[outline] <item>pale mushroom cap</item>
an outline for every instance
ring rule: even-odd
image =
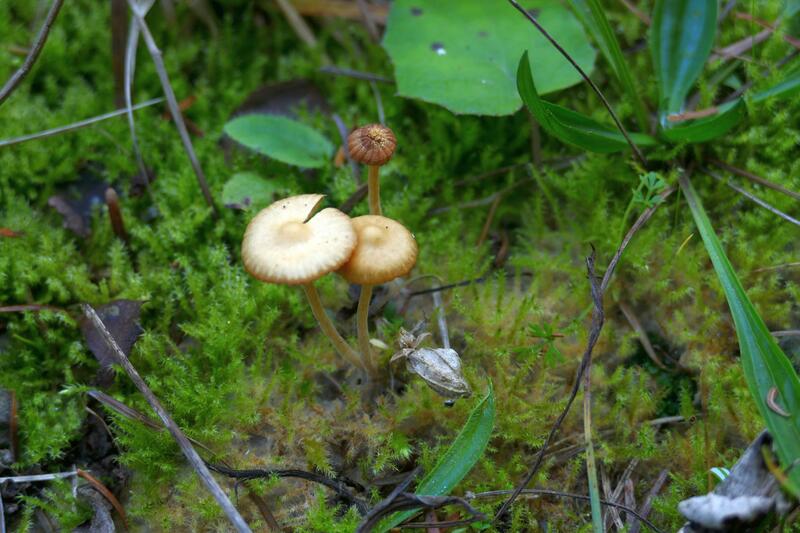
[[[364,285],[374,285],[384,283],[408,274],[417,261],[418,249],[415,238],[401,223],[385,217],[376,215],[366,215],[352,219],[352,224],[358,236],[358,244],[350,259],[338,271],[348,282]]]
[[[392,130],[387,127],[380,124],[371,124],[359,128],[353,131],[348,137],[348,148],[350,156],[356,162],[368,165],[377,166],[383,165],[391,159],[396,147],[396,138]]]
[[[349,217],[337,209],[326,208],[313,215],[325,195],[309,194],[291,197],[275,202],[258,213],[248,225],[242,243],[242,258],[246,270],[256,278],[266,282],[285,284],[305,284],[341,267],[351,255],[357,243],[357,237]]]

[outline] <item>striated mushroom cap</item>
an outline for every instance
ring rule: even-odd
[[[315,213],[324,196],[319,194],[306,194],[287,198],[274,203],[259,212],[250,222],[245,232],[242,244],[242,257],[245,268],[250,274],[261,281],[283,284],[305,284],[339,268],[349,259],[357,244],[357,237],[349,217],[337,209],[327,208]]]
[[[355,162],[373,166],[380,166],[385,164],[391,159],[396,147],[396,138],[391,129],[380,124],[370,124],[354,130],[348,137],[348,147],[350,156]]]
[[[373,285],[384,283],[408,274],[416,263],[418,248],[414,236],[399,222],[382,216],[374,215],[367,215],[355,218],[351,221],[357,235],[358,244],[349,260],[337,272],[352,284]]]

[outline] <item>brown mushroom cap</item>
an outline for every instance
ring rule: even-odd
[[[355,162],[373,166],[380,166],[385,164],[391,159],[396,147],[396,138],[392,131],[387,127],[380,124],[370,124],[354,130],[348,137],[348,147],[350,156]]]
[[[305,284],[341,267],[351,255],[357,243],[357,237],[349,217],[337,209],[327,208],[314,214],[325,195],[309,194],[290,197],[274,203],[259,212],[248,225],[242,243],[242,258],[246,270],[257,279],[267,282],[285,284]]]
[[[364,285],[374,285],[384,283],[408,274],[417,261],[418,249],[415,238],[402,224],[386,217],[375,215],[366,215],[352,219],[352,224],[358,236],[358,244],[349,260],[338,271],[348,282]]]

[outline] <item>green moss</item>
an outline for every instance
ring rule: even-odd
[[[299,289],[261,284],[244,273],[237,248],[252,211],[224,210],[216,221],[206,206],[175,130],[157,106],[137,112],[137,129],[145,159],[157,177],[150,194],[131,198],[126,191],[136,168],[124,119],[0,150],[0,227],[25,232],[21,238],[0,238],[0,303],[50,305],[67,310],[0,315],[0,385],[18,393],[21,446],[17,469],[57,470],[80,436],[88,387],[98,367],[80,335],[78,303],[102,304],[121,298],[142,300],[142,335],[130,359],[185,432],[237,467],[284,466],[352,476],[367,481],[407,470],[412,463],[429,470],[468,417],[469,400],[446,409],[439,397],[397,365],[393,370],[406,388],[367,401],[315,324]],[[497,422],[489,450],[456,492],[508,489],[518,482],[563,406],[585,343],[590,301],[584,259],[593,244],[604,267],[640,206],[623,220],[641,171],[618,156],[586,154],[562,170],[537,170],[525,165],[503,174],[474,178],[494,169],[530,161],[529,122],[523,114],[502,118],[460,117],[434,106],[395,97],[393,88],[380,86],[386,118],[400,138],[397,156],[381,171],[384,211],[415,231],[421,253],[415,275],[436,275],[447,283],[484,277],[482,282],[444,292],[452,341],[461,354],[472,390],[482,391],[491,379],[497,396]],[[726,302],[683,201],[674,193],[630,244],[606,297],[607,323],[595,354],[593,419],[598,461],[614,480],[636,458],[636,496],[641,500],[662,468],[670,468],[669,480],[651,518],[667,530],[682,523],[675,506],[680,499],[709,489],[709,467],[730,466],[762,426],[744,382]],[[186,114],[205,134],[192,139],[216,199],[232,174],[251,170],[280,183],[287,194],[320,191],[336,206],[356,189],[348,167],[327,166],[312,174],[236,150],[227,159],[218,142],[228,114],[262,83],[301,77],[312,78],[348,125],[376,119],[373,93],[365,82],[320,74],[320,57],[302,48],[278,11],[240,2],[223,10],[217,40],[182,6],[179,15],[194,27],[170,27],[156,10],[150,18],[179,99],[197,97]],[[3,138],[21,135],[106,112],[113,107],[108,7],[80,0],[65,6],[35,70],[0,111]],[[694,178],[730,257],[758,310],[772,329],[790,329],[797,324],[798,270],[759,270],[797,259],[796,230],[708,177]],[[114,415],[111,430],[120,449],[119,461],[133,473],[123,504],[130,515],[159,529],[225,530],[226,520],[182,459],[170,436]],[[748,122],[720,141],[701,147],[702,154],[739,165],[789,188],[797,189],[800,98],[748,108]],[[119,189],[131,247],[116,241],[102,208],[95,209],[88,240],[69,233],[46,201],[87,168]],[[354,510],[333,506],[326,491],[294,480],[251,482],[283,522],[303,531],[351,531],[359,519]],[[534,484],[585,493],[581,413],[573,408]],[[335,20],[315,28],[327,52],[340,65],[391,75],[388,57],[351,24]],[[544,519],[551,531],[586,528],[587,506],[547,498],[514,508],[511,529],[535,528]],[[43,494],[25,496],[21,530],[40,507],[67,529],[89,516],[61,484],[51,484]],[[27,44],[35,15],[32,3],[0,4],[0,46]],[[392,301],[376,335],[394,348],[395,332],[433,314],[429,296],[414,296],[403,311]],[[617,304],[633,308],[671,369],[677,357],[695,374],[660,370],[647,357]],[[739,71],[766,88],[782,75],[760,76],[760,63],[774,64],[787,50],[776,37],[756,48],[758,63]],[[157,77],[143,46],[139,53],[135,91],[137,102],[161,94]],[[584,87],[554,96],[568,106],[606,122],[605,112]],[[353,306],[343,280],[330,276],[317,284],[330,310]],[[153,415],[125,376],[119,372],[109,392],[129,405]],[[628,56],[645,95],[652,101],[655,89],[646,52]],[[614,8],[610,18],[629,44],[645,29],[626,10]],[[602,71],[596,74],[622,116],[630,119],[632,110]],[[579,154],[545,135],[542,155],[550,161]],[[306,112],[303,119],[338,143],[339,134],[331,119]],[[551,327],[560,357],[549,355],[531,325]],[[724,24],[722,46],[749,34],[744,25]],[[766,189],[758,194],[791,214],[794,201]],[[686,151],[678,148],[649,154],[656,167]],[[503,190],[487,235],[478,245],[495,192]],[[510,256],[504,268],[493,271],[495,254],[505,238]],[[238,503],[252,525],[262,518],[247,499]],[[0,80],[18,65],[19,57],[0,58]],[[651,425],[654,419],[680,414],[684,423]],[[759,4],[757,16],[772,21],[776,7]],[[346,336],[354,336],[354,318],[338,319]],[[711,102],[718,90],[703,86],[702,101]],[[494,501],[480,501],[479,508],[490,515]],[[354,56],[347,43],[354,42],[364,53]],[[661,177],[673,184],[676,177],[665,169]],[[439,282],[416,280],[415,289]],[[379,354],[386,364],[394,349]]]

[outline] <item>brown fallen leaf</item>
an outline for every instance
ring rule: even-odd
[[[141,306],[143,302],[134,300],[117,300],[96,308],[96,311],[116,340],[125,355],[129,355],[136,341],[142,332],[139,322]],[[87,319],[81,319],[80,327],[86,341],[87,346],[99,362],[101,367],[98,372],[97,379],[99,387],[108,387],[112,382],[114,377],[110,367],[115,363],[116,359],[101,334],[92,325]]]
[[[6,227],[0,227],[0,237],[15,238],[23,236],[25,232],[18,232]]]

